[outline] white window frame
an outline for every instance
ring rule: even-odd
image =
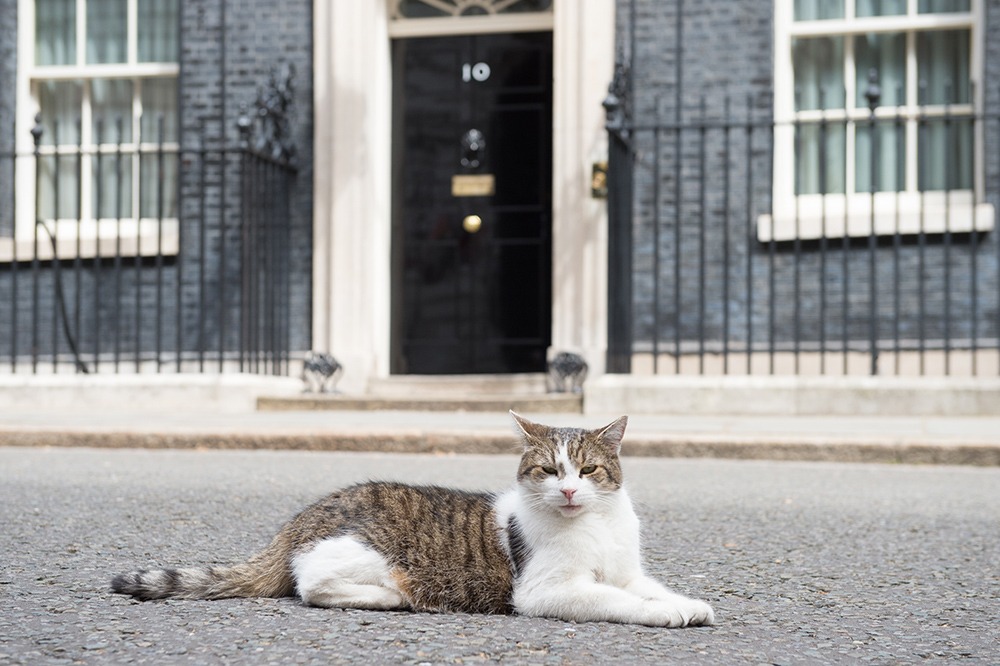
[[[81,118],[80,219],[43,220],[44,225],[57,237],[56,254],[59,258],[113,256],[118,252],[125,256],[177,255],[179,247],[177,218],[140,218],[140,151],[157,151],[158,143],[139,143],[141,118],[141,79],[157,77],[179,78],[179,63],[138,63],[137,25],[138,9],[137,0],[127,0],[127,63],[86,64],[86,0],[76,0],[76,65],[39,66],[35,64],[35,0],[18,0],[18,58],[16,100],[17,203],[13,238],[0,238],[0,263],[35,258],[36,217],[36,189],[33,139],[30,132],[39,111],[38,82],[45,80],[79,80],[124,78],[133,80],[132,142],[121,143],[122,155],[131,156],[131,210],[120,219],[95,219],[93,215],[93,160],[99,151],[105,154],[105,159],[114,159],[119,143],[96,145],[93,136],[89,86],[84,85]],[[53,259],[53,249],[47,232],[40,229],[37,246],[39,260]],[[166,141],[162,147],[165,155],[178,155],[179,143]],[[53,155],[59,152],[58,146],[40,145],[39,155]]]
[[[973,96],[970,104],[951,104],[947,110],[954,115],[983,112],[984,0],[971,0],[969,13],[917,14],[918,0],[907,0],[907,14],[895,16],[855,17],[855,0],[845,0],[845,19],[794,21],[792,0],[775,0],[774,29],[774,150],[772,214],[758,216],[757,233],[758,241],[854,237],[870,236],[873,223],[875,235],[982,231],[990,231],[994,225],[994,208],[984,200],[984,151],[974,149],[973,190],[917,191],[918,116],[921,110],[929,117],[946,114],[944,105],[918,107],[917,72],[915,33],[923,30],[970,29],[970,74]],[[853,60],[852,36],[873,33],[900,33],[908,33],[906,102],[902,107],[884,106],[876,109],[876,118],[893,121],[898,113],[905,118],[905,191],[875,193],[874,206],[871,193],[855,193],[855,130],[867,125],[871,114],[868,108],[853,109],[857,84],[853,71],[845,71],[845,109],[795,112],[793,40],[800,37],[845,36],[845,63]],[[795,122],[825,120],[842,124],[846,117],[845,193],[795,195]],[[982,146],[985,138],[982,122],[976,124],[972,140],[975,146]]]

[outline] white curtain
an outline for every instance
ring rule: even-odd
[[[178,0],[138,0],[137,30],[138,56],[139,62],[178,62]]]
[[[92,135],[94,143],[113,144],[132,141],[132,114],[134,82],[130,79],[93,79],[91,83]],[[99,218],[131,217],[131,187],[132,179],[130,155],[122,155],[120,163],[116,154],[105,153],[100,159],[93,157],[91,164],[93,170],[92,215]]]
[[[840,36],[794,39],[792,44],[795,75],[795,110],[840,109],[845,108],[844,65],[844,38]],[[846,131],[843,122],[833,122],[823,128],[818,124],[802,124],[797,127],[795,140],[797,156],[795,189],[797,194],[836,193],[845,192]],[[821,162],[825,168],[824,174],[820,170]]]
[[[141,95],[143,112],[140,122],[141,141],[145,143],[176,142],[178,138],[177,95],[177,81],[173,78],[143,79]],[[159,156],[154,153],[146,153],[140,157],[140,217],[156,218],[161,214],[159,206],[161,169]],[[162,157],[162,169],[163,217],[176,217],[177,153],[165,152]]]
[[[973,189],[973,126],[969,119],[954,119],[950,121],[938,120],[922,123],[918,132],[918,149],[921,155],[918,180],[920,191],[932,191],[962,189]]]
[[[845,192],[846,129],[843,121],[828,123],[824,126],[816,123],[800,124],[796,133],[796,194],[828,194]]]
[[[141,142],[155,143],[161,140],[165,142],[176,142],[178,137],[178,121],[177,80],[173,78],[151,78],[142,80],[142,89],[141,96],[143,113],[140,124]],[[163,118],[163,137],[160,136],[160,118]]]
[[[41,139],[42,145],[76,145],[80,140],[79,122],[81,113],[82,95],[82,83],[78,81],[38,81],[37,86],[43,133]]]
[[[936,13],[959,12],[966,12],[970,11],[970,0],[919,0],[918,9],[918,13]]]
[[[38,214],[41,219],[79,219],[80,181],[78,175],[81,158],[77,155],[48,155],[40,157],[39,172],[39,205]],[[42,241],[48,241],[43,234]],[[58,179],[58,192],[55,186]]]
[[[855,13],[857,17],[883,16],[894,15],[905,15],[907,12],[907,0],[856,0]]]
[[[795,107],[797,111],[806,110],[845,108],[844,67],[844,38],[841,36],[825,37],[793,39],[792,46],[793,50],[795,97]]]
[[[970,102],[970,33],[966,30],[925,32],[918,34],[917,43],[918,78],[921,83],[920,104],[964,104]]]
[[[93,79],[91,85],[92,138],[94,142],[98,142],[98,122],[101,121],[100,143],[131,142],[132,136],[133,79]],[[122,117],[121,136],[118,136],[118,127],[117,120]]]
[[[967,104],[971,102],[970,73],[970,35],[968,30],[921,32],[917,39],[917,56],[920,103],[928,105]],[[973,156],[972,125],[970,120],[929,120],[921,123],[919,130],[920,167],[919,186],[921,190],[972,189]]]
[[[844,0],[794,0],[793,13],[794,20],[800,21],[834,19],[844,17]]]
[[[881,121],[875,124],[875,166],[877,177],[875,184],[875,191],[900,191],[905,189],[905,124],[892,121]],[[872,125],[858,122],[855,129],[855,191],[860,193],[871,192],[872,152]]]
[[[165,218],[172,218],[177,216],[177,198],[176,194],[177,174],[177,153],[163,153],[161,170],[161,157],[156,153],[145,153],[140,156],[140,216],[144,218],[158,218],[161,214]],[[160,205],[161,184],[160,179],[162,173],[162,211]]]
[[[875,70],[881,94],[878,106],[896,106],[905,104],[906,96],[906,35],[902,33],[877,34],[859,35],[854,38],[854,53],[856,65],[856,93],[855,106],[859,108],[867,108],[869,104],[866,94],[869,87],[869,75],[871,70]]]
[[[40,66],[76,64],[76,0],[36,0],[35,11],[35,64]]]
[[[86,58],[88,64],[123,63],[127,61],[127,0],[87,0],[86,8]]]
[[[37,85],[43,133],[40,140],[43,145],[78,146],[81,140],[80,119],[83,85],[78,81],[39,81]],[[40,159],[39,201],[40,209],[39,214],[44,219],[59,218],[74,218],[78,216],[79,187],[78,155],[58,157],[48,156]],[[55,187],[58,171],[58,193]]]

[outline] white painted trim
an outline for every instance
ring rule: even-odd
[[[552,31],[555,23],[553,12],[524,13],[499,14],[484,16],[439,17],[412,19],[397,19],[389,22],[388,33],[390,38],[420,37],[499,33]],[[579,0],[565,0],[573,3]]]
[[[173,256],[179,253],[178,221],[174,218],[162,220],[162,227],[158,220],[143,218],[137,228],[135,220],[122,220],[120,236],[117,230],[117,220],[101,220],[99,228],[93,220],[79,226],[76,220],[61,220],[55,230],[57,256],[62,259],[112,257],[119,253],[125,259],[132,257]],[[21,236],[17,238],[0,238],[0,264],[12,262],[16,256],[17,261],[29,261],[34,258],[35,238]],[[46,232],[39,230],[38,235],[38,259],[44,261],[52,259],[53,251],[50,238]],[[80,229],[80,243],[78,248],[77,241],[77,230]],[[52,223],[48,221],[47,226],[52,229]]]
[[[338,387],[349,392],[365,391],[369,377],[389,375],[389,351],[391,280],[390,261],[391,235],[390,215],[391,71],[385,2],[316,3],[314,21],[314,97],[315,103],[313,343],[314,349],[333,353],[346,369]]]
[[[132,64],[116,63],[110,64],[75,66],[48,66],[31,68],[29,76],[33,79],[58,80],[68,80],[88,78],[125,78],[148,77],[176,77],[179,73],[179,65],[171,63],[144,63]]]
[[[588,362],[590,377],[598,376],[604,373],[607,344],[607,201],[592,198],[590,187],[592,163],[607,160],[607,138],[603,102],[613,75],[615,0],[576,0],[555,2],[553,116],[553,247],[551,355],[565,351],[581,354]]]
[[[16,78],[16,150],[18,154],[17,188],[18,192],[14,239],[0,240],[0,262],[31,260],[34,253],[36,183],[32,154],[34,147],[30,131],[39,110],[35,81],[107,78],[133,78],[132,142],[121,145],[122,154],[131,157],[132,209],[120,223],[122,251],[125,255],[155,256],[158,252],[157,241],[161,231],[151,227],[157,221],[145,219],[136,222],[140,209],[140,162],[136,150],[157,150],[157,144],[145,143],[137,145],[141,120],[141,79],[163,77],[176,78],[180,72],[179,63],[137,63],[137,1],[128,0],[127,63],[86,64],[86,21],[85,0],[76,0],[76,65],[35,66],[35,0],[18,0],[18,64]],[[81,113],[81,143],[66,149],[44,145],[39,147],[39,155],[60,153],[75,154],[81,149],[83,162],[80,175],[80,221],[58,221],[57,255],[64,258],[76,257],[76,230],[81,229],[81,257],[95,256],[99,244],[101,255],[112,255],[119,238],[106,219],[97,224],[92,215],[93,168],[90,161],[97,150],[93,141],[89,94],[85,85]],[[161,254],[174,256],[178,251],[176,219],[164,219]],[[39,242],[39,259],[52,258],[52,249],[44,233]],[[163,145],[164,154],[175,154],[179,148],[175,142]],[[105,150],[115,150],[118,145],[106,146]]]
[[[922,14],[915,16],[904,15],[836,20],[792,21],[787,33],[792,37],[801,37],[824,36],[833,34],[844,35],[856,35],[872,33],[958,29],[969,27],[972,12],[957,14]]]
[[[29,154],[33,148],[32,138],[28,131],[34,125],[34,117],[38,110],[36,101],[31,93],[31,81],[30,74],[35,59],[34,44],[35,5],[34,0],[19,0],[17,33],[18,53],[16,76],[15,143],[15,151],[23,156]],[[17,171],[16,180],[17,194],[15,217],[15,230],[32,227],[35,204],[35,194],[34,163],[30,156],[17,158]]]
[[[388,24],[388,3],[321,3],[314,6],[314,59],[315,156],[314,169],[313,348],[334,354],[346,368],[339,386],[346,392],[365,392],[371,379],[389,375],[391,279],[391,231],[390,208],[392,76],[389,54],[390,38],[419,35]],[[554,12],[527,20],[519,18],[476,21],[476,16],[448,22],[445,34],[553,30],[555,68],[553,110],[553,289],[552,350],[582,352],[591,366],[591,376],[603,372],[606,344],[607,250],[605,202],[590,198],[589,185],[591,162],[606,160],[607,150],[602,106],[614,61],[614,0],[569,0],[555,3]],[[419,37],[437,33],[446,24],[421,18]]]
[[[877,234],[893,234],[898,222],[901,233],[939,233],[946,229],[955,232],[993,229],[995,213],[991,205],[981,203],[985,184],[983,151],[977,151],[972,192],[917,192],[917,124],[920,117],[929,118],[946,114],[970,115],[983,108],[984,0],[971,0],[970,12],[958,14],[917,14],[917,0],[909,0],[907,15],[853,18],[853,3],[846,2],[846,19],[806,21],[793,21],[793,0],[775,0],[774,29],[774,107],[773,214],[758,216],[757,235],[760,241],[843,236],[868,236],[871,229],[871,195],[855,192],[855,123],[869,119],[867,108],[855,108],[856,84],[854,73],[852,36],[872,32],[907,32],[907,97],[903,106],[877,108],[876,117],[886,119],[904,117],[907,163],[904,172],[904,192],[877,194],[875,228]],[[970,29],[970,76],[976,96],[968,105],[917,107],[917,71],[915,34],[920,31],[947,29]],[[791,45],[793,38],[844,35],[846,108],[794,112],[794,74]],[[824,118],[832,122],[848,120],[845,133],[845,189],[850,194],[794,195],[794,121],[815,122]],[[943,215],[943,210],[934,202],[945,195],[953,203],[949,222],[930,220],[934,215]],[[983,146],[983,123],[979,123],[974,141]],[[889,203],[898,201],[898,212]]]
[[[881,192],[875,194],[874,234],[886,236],[895,234],[912,235],[920,233],[939,234],[948,231],[955,233],[975,231],[988,232],[994,228],[995,214],[993,205],[988,203],[974,203],[971,190],[948,192],[928,192],[923,195],[909,193]],[[797,196],[797,207],[793,210],[780,211],[774,215],[760,215],[757,222],[757,238],[760,242],[816,239],[823,238],[842,238],[845,234],[849,237],[868,237],[872,229],[872,200],[870,195],[855,195],[847,198],[843,195],[817,195]],[[845,201],[849,207],[845,214]]]

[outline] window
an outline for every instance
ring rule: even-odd
[[[103,244],[124,236],[129,241],[121,251],[176,253],[176,249],[157,247],[156,237],[175,236],[177,209],[178,99],[178,0],[19,0],[18,142],[21,154],[33,150],[31,130],[38,115],[41,131],[37,183],[33,168],[19,168],[19,189],[30,191],[37,187],[37,219],[76,255],[78,237],[85,257],[101,251],[95,238]],[[20,197],[15,238],[19,242],[18,257],[25,256],[21,248],[35,237],[34,198],[24,206]]]
[[[765,216],[758,225],[759,240],[870,235],[874,221],[876,234],[985,230],[993,227],[993,207],[982,202],[981,158],[975,147],[982,144],[982,133],[975,117],[981,106],[982,39],[981,0],[775,0],[775,155],[773,216]]]
[[[552,0],[387,0],[390,37],[415,37],[450,34],[470,34],[478,32],[508,32],[553,30]]]

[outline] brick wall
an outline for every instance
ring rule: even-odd
[[[62,262],[60,274],[72,331],[80,349],[89,354],[99,336],[104,350],[118,320],[122,353],[130,360],[137,344],[147,356],[158,340],[162,350],[170,353],[179,345],[189,354],[202,340],[216,348],[220,337],[219,307],[220,280],[228,285],[222,324],[225,349],[234,350],[239,346],[241,261],[240,188],[237,120],[244,108],[252,109],[259,89],[266,84],[272,70],[290,62],[296,68],[292,126],[298,174],[291,196],[290,234],[292,259],[289,291],[292,350],[309,349],[311,334],[312,151],[312,0],[225,0],[225,32],[222,28],[223,0],[181,0],[180,101],[182,155],[181,166],[181,251],[177,257],[116,262],[106,257],[97,268],[92,260]],[[61,329],[52,264],[42,263],[35,271],[22,260],[16,279],[9,266],[0,265],[0,354],[10,354],[14,303],[17,310],[17,348],[19,355],[30,353],[35,338],[41,354],[50,354],[54,339],[64,355],[69,347]],[[16,33],[16,0],[0,0],[0,152],[4,149],[13,119]],[[0,230],[10,214],[10,194],[2,189],[9,180],[0,177]]]
[[[298,178],[292,201],[292,259],[291,313],[292,349],[309,349],[311,336],[312,179],[313,128],[312,89],[312,0],[228,0],[224,8],[226,30],[222,31],[223,5],[219,0],[182,0],[181,79],[182,130],[185,145],[214,148],[238,145],[237,120],[243,111],[253,108],[259,89],[267,84],[270,74],[288,62],[295,67],[295,97],[292,113],[293,138],[297,151]],[[235,217],[238,208],[239,186],[234,155],[229,155],[230,176],[224,185],[227,206],[225,247],[228,266],[224,274],[237,277],[240,257],[233,249],[239,247],[239,230]],[[182,185],[186,209],[182,212],[191,225],[189,253],[194,256],[202,186],[200,169],[193,169],[184,175]],[[206,169],[207,193],[208,242],[214,250],[220,249],[218,200],[220,180],[218,168],[211,165]],[[225,327],[234,336],[238,326],[238,312],[233,310]],[[192,332],[198,325],[197,311],[184,318]],[[219,275],[217,263],[206,267],[206,275]],[[191,271],[189,289],[195,290],[196,273]],[[209,282],[210,289],[218,287],[214,277]]]
[[[14,89],[16,84],[17,44],[16,36],[17,10],[17,0],[0,0],[0,204],[9,201],[12,193],[12,174],[10,160],[2,156],[13,148],[13,128],[15,109]],[[9,205],[0,205],[0,237],[11,235],[13,227],[13,212]]]
[[[672,351],[679,320],[681,341],[696,340],[702,333],[710,341],[722,339],[728,313],[729,340],[745,342],[748,316],[752,322],[754,343],[767,342],[773,327],[776,344],[787,347],[798,329],[801,340],[839,343],[846,327],[849,344],[863,351],[869,334],[870,255],[866,239],[852,241],[844,253],[839,239],[829,241],[825,260],[819,242],[761,244],[754,239],[758,215],[771,211],[771,144],[770,132],[773,47],[772,0],[683,2],[680,85],[678,89],[677,34],[678,1],[635,0],[635,46],[629,49],[631,1],[618,1],[618,52],[633,58],[635,122],[715,123],[721,127],[683,129],[679,139],[674,129],[635,133],[636,153],[633,238],[633,308],[637,348],[648,349],[656,329],[661,351]],[[998,233],[956,236],[948,249],[942,237],[929,237],[924,253],[924,336],[935,339],[947,333],[954,338],[998,337]],[[879,339],[892,338],[898,320],[902,339],[917,337],[920,251],[914,237],[908,237],[897,251],[883,238],[875,252]],[[986,199],[1000,210],[1000,120],[993,118],[985,129]],[[987,38],[985,68],[987,112],[1000,112],[1000,41]],[[1000,34],[1000,0],[988,0],[987,35]],[[902,277],[898,318],[892,284],[897,256]],[[761,121],[748,147],[745,120]],[[736,122],[728,132],[722,126],[727,118]],[[724,274],[729,275],[729,293],[724,292]],[[659,198],[654,198],[654,181],[659,183]],[[728,229],[728,253],[723,244]]]

